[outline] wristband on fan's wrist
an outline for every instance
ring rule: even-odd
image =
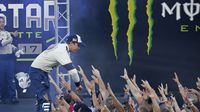
[[[76,87],[79,87],[80,86],[80,82],[75,82]]]

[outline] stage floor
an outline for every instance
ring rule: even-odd
[[[19,104],[0,104],[0,112],[36,112],[35,101],[34,97],[33,99],[28,98],[30,99],[19,99],[20,103],[19,101]]]

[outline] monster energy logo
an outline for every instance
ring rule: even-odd
[[[188,3],[181,4],[178,2],[176,2],[170,9],[166,2],[161,3],[162,9],[162,17],[166,18],[166,12],[170,15],[172,15],[174,10],[175,12],[176,10],[176,20],[177,20],[181,19],[181,6],[183,6],[183,9],[186,15],[189,16],[190,21],[192,21],[194,20],[194,16],[198,15],[200,11],[200,4],[198,3],[194,3],[194,0],[190,0],[190,2]],[[134,29],[136,22],[136,0],[128,0],[127,2],[128,6],[127,8],[128,14],[129,26],[127,32],[128,53],[129,59],[129,65],[131,65],[132,64],[133,56],[134,53],[132,48],[133,46],[133,35],[132,33]],[[117,61],[118,58],[117,51],[117,37],[119,29],[118,26],[118,21],[119,17],[117,11],[117,0],[110,0],[109,11],[112,21],[112,30],[113,30],[111,35],[112,39],[112,44],[114,49],[114,53]],[[153,29],[154,21],[152,15],[152,10],[153,0],[147,0],[146,8],[146,12],[148,19],[148,28],[147,47],[147,53],[149,56],[152,46],[152,41]]]
[[[174,6],[170,9],[166,3],[164,2],[160,5],[162,5],[162,16],[165,17],[166,17],[166,11],[170,14],[168,15],[172,15],[174,10],[176,9],[176,20],[180,20],[181,18],[181,6],[183,6],[183,9],[186,15],[190,17],[190,21],[193,21],[194,20],[194,16],[198,15],[200,11],[200,4],[198,3],[194,3],[194,0],[190,0],[190,3],[185,3],[182,5],[178,2],[176,2]]]
[[[136,0],[129,0],[127,1],[128,7],[128,14],[129,26],[127,31],[128,51],[129,61],[129,65],[133,64],[132,63],[133,55],[134,53],[132,48],[133,46],[133,35],[132,33],[134,29],[135,25],[137,21],[136,20]],[[109,10],[112,21],[112,28],[113,30],[111,35],[112,39],[112,44],[114,49],[114,53],[117,60],[118,59],[117,50],[117,43],[118,27],[118,19],[119,17],[117,11],[117,0],[110,0]],[[147,48],[147,52],[149,55],[152,45],[152,38],[153,32],[152,30],[153,26],[152,9],[153,0],[147,0],[147,6],[146,4],[147,10],[146,8],[146,13],[148,17],[148,31]]]

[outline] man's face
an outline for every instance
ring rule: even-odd
[[[74,53],[77,52],[80,48],[79,44],[75,42],[70,42],[69,47],[70,51]]]
[[[2,18],[0,18],[0,30],[3,30],[5,26],[5,20]]]

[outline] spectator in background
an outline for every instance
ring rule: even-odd
[[[5,31],[4,26],[5,28],[5,21],[6,21],[4,17],[0,17],[0,103],[7,103],[7,100],[9,104],[10,103],[14,104],[19,103],[18,99],[17,98],[15,79],[14,72],[15,56],[12,49],[12,44],[13,39],[8,31]],[[8,96],[6,96],[6,93],[8,93]],[[8,91],[5,91],[6,90]]]

